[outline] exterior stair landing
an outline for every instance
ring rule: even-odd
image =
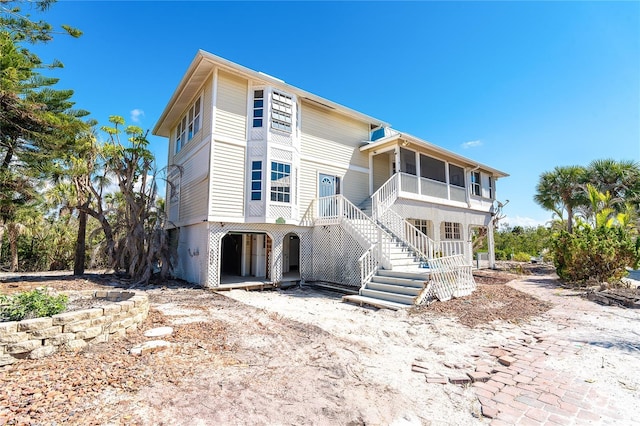
[[[404,271],[400,268],[392,270],[379,270],[369,283],[365,287],[361,289],[359,295],[346,295],[341,299],[345,302],[349,302],[361,305],[368,305],[380,308],[396,310],[413,306],[419,303],[427,287],[429,280],[429,270],[424,268],[409,268]]]

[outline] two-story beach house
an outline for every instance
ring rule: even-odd
[[[173,243],[177,245],[178,260],[175,276],[208,287],[219,288],[253,280],[266,285],[295,280],[335,283],[360,289],[361,298],[382,299],[401,304],[415,303],[428,280],[428,270],[440,259],[457,254],[467,265],[471,264],[471,237],[475,229],[484,228],[489,240],[489,259],[493,262],[493,219],[495,211],[497,181],[507,174],[410,135],[395,131],[384,122],[204,51],[199,51],[162,113],[152,133],[168,138],[168,181],[166,203]]]

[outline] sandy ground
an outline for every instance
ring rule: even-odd
[[[150,389],[141,395],[145,401],[160,401],[140,410],[139,414],[153,423],[163,420],[167,424],[182,421],[188,414],[191,424],[207,424],[211,421],[222,424],[442,424],[463,425],[487,423],[488,419],[479,416],[479,406],[472,387],[426,384],[425,376],[411,371],[412,363],[417,360],[432,371],[446,376],[452,372],[445,364],[469,365],[484,347],[504,344],[514,339],[527,338],[526,329],[532,327],[548,335],[569,340],[581,349],[575,359],[550,360],[548,367],[583,379],[600,392],[611,395],[633,412],[640,411],[640,383],[637,375],[628,373],[640,370],[640,335],[637,331],[639,316],[637,311],[598,305],[579,297],[577,292],[560,288],[553,276],[530,276],[511,282],[510,286],[555,304],[550,311],[525,323],[515,324],[498,321],[473,328],[460,325],[456,320],[427,312],[373,310],[342,303],[337,295],[308,288],[265,292],[231,291],[223,295],[257,309],[250,316],[246,309],[230,311],[209,310],[208,317],[226,321],[244,330],[236,343],[237,354],[252,353],[251,359],[242,359],[238,365],[210,371],[195,378],[167,405],[163,398],[166,388]],[[157,305],[158,309],[178,323],[194,319],[169,302]],[[246,333],[257,325],[263,325],[271,332]]]
[[[305,287],[286,290],[251,292],[236,290],[219,294],[201,289],[157,286],[146,289],[153,307],[145,328],[172,325],[176,332],[168,338],[174,349],[135,357],[127,353],[128,349],[146,339],[140,333],[120,342],[102,344],[77,355],[57,354],[47,360],[25,361],[0,371],[6,398],[0,393],[0,424],[11,422],[18,412],[25,423],[51,424],[55,421],[68,424],[223,425],[414,425],[429,424],[466,425],[490,423],[482,415],[473,387],[427,383],[424,374],[410,371],[413,362],[428,366],[429,372],[451,375],[450,365],[469,365],[483,354],[483,348],[502,345],[517,339],[530,339],[530,329],[571,342],[579,350],[575,358],[549,358],[546,367],[583,380],[599,392],[609,395],[629,410],[624,418],[631,421],[640,408],[640,311],[599,305],[580,297],[578,292],[560,287],[553,275],[529,275],[511,281],[508,285],[554,305],[549,311],[526,320],[498,321],[466,327],[453,317],[427,309],[395,311],[369,309],[341,302],[338,294]],[[43,387],[50,383],[53,370],[65,362],[88,378],[87,371],[109,372],[109,379],[128,386],[105,386],[106,382],[74,383],[68,389],[81,390],[79,399],[39,410],[3,408],[2,401],[12,401],[12,388]],[[111,376],[114,365],[123,367]],[[60,384],[66,380],[64,374],[57,379]],[[474,303],[473,294],[467,302]]]

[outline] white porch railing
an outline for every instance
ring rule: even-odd
[[[473,260],[472,257],[472,250],[471,243],[466,241],[458,241],[446,240],[444,241],[440,241],[438,245],[438,251],[440,256],[444,256],[463,255],[466,264],[471,265]]]

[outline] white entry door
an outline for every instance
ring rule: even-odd
[[[319,215],[323,217],[336,216],[337,214],[337,204],[336,200],[329,198],[323,198],[326,197],[331,197],[340,193],[340,178],[336,176],[319,173],[319,186],[318,190],[319,202]]]

